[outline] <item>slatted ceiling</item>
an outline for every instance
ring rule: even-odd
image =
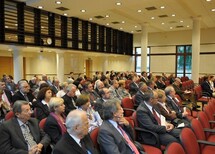
[[[24,14],[24,26],[25,24],[24,29],[25,32],[33,33],[34,31],[35,30],[31,27],[34,27],[34,14],[33,9],[29,8],[30,7],[25,7]],[[32,41],[31,43],[33,43]]]
[[[55,36],[57,37],[61,37],[61,19],[59,15],[55,15]]]
[[[68,39],[72,39],[72,19],[70,18],[68,18],[67,27],[67,35]]]
[[[40,30],[41,28],[41,34],[44,35],[48,35],[48,13],[46,12],[42,12],[41,15],[41,20],[40,18],[41,25]]]
[[[78,23],[78,41],[81,41],[82,39],[82,21],[79,20]]]

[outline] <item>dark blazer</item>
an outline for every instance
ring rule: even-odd
[[[167,110],[170,112],[168,113],[161,104],[157,103],[155,106],[159,109],[160,113],[167,119],[165,120],[171,121],[176,118],[176,115],[173,115],[170,108],[166,105]]]
[[[6,93],[7,98],[11,105],[13,103],[12,99],[12,95],[10,91],[6,89],[4,91],[5,95]]]
[[[132,81],[129,85],[129,92],[131,95],[132,96],[136,94],[139,89],[138,85]]]
[[[73,102],[76,102],[77,96],[73,97],[74,98],[70,97],[66,94],[61,98],[63,98],[65,106],[65,115],[67,116],[71,110],[77,109],[76,108],[73,104],[72,99],[75,101]]]
[[[173,87],[177,95],[178,94],[182,100],[185,100],[183,93],[184,95],[184,91],[181,90],[180,87],[176,86],[178,85],[172,84]]]
[[[139,89],[135,96],[135,105],[138,106],[139,106],[139,105],[143,100],[144,102],[144,96],[143,91],[142,93]]]
[[[53,116],[49,115],[46,120],[45,126],[44,127],[44,131],[51,137],[51,141],[54,145],[55,144],[59,141],[62,136],[61,131],[61,129],[56,120]]]
[[[9,154],[28,154],[28,147],[26,142],[23,136],[21,129],[17,120],[15,117],[11,119],[7,121],[6,121],[0,125],[0,130],[1,134],[0,141],[0,153]],[[38,120],[34,118],[31,118],[28,122],[29,128],[33,137],[37,144],[41,142],[44,146],[45,149],[49,144],[50,143],[50,139],[48,135],[42,130],[40,129],[38,124]]]
[[[41,101],[37,101],[35,106],[36,106],[34,110],[34,114],[36,118],[40,121],[45,118],[48,117],[48,116],[50,112],[48,106],[43,104]]]
[[[210,85],[210,83],[208,81],[204,81],[201,85],[203,93],[204,91],[205,93],[208,97],[212,97],[213,90],[211,90]]]
[[[163,91],[166,87],[166,85],[159,81],[156,81],[157,88],[159,89],[163,89]]]
[[[12,101],[13,103],[18,100],[27,100],[25,98],[20,91],[17,91],[12,97]],[[35,102],[32,101],[35,99],[34,95],[30,92],[26,94],[28,95],[27,96],[29,100],[32,104],[31,107],[34,108],[35,106]]]
[[[133,153],[129,147],[129,146],[123,137],[113,125],[108,121],[103,121],[103,122],[99,130],[98,138],[98,142],[100,146],[101,153],[104,154],[133,154]],[[123,131],[124,129],[125,131],[132,141],[133,134],[132,133],[132,128],[130,127],[123,127]]]
[[[67,132],[66,134],[64,134],[60,140],[59,140],[54,149],[53,154],[86,154],[86,153]],[[98,151],[96,150],[90,137],[89,134],[85,136],[82,140],[82,141],[84,144],[87,150],[91,152],[93,154],[98,154]]]
[[[182,110],[181,110],[180,106],[176,106],[172,99],[171,99],[168,97],[166,97],[166,101],[167,105],[170,109],[175,111],[178,118],[183,118],[182,114]]]

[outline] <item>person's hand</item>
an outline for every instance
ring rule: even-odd
[[[120,125],[124,125],[128,126],[129,124],[129,122],[123,117],[121,117],[118,121],[118,122]]]
[[[37,146],[37,154],[40,154],[42,150],[43,146],[43,144],[39,143]]]
[[[188,114],[189,113],[185,110],[182,114],[182,117],[186,117]]]
[[[166,123],[166,131],[169,132],[174,128],[174,125],[170,124],[171,123]]]
[[[29,154],[37,154],[37,151],[38,147],[39,146],[35,145],[31,147],[28,153]]]

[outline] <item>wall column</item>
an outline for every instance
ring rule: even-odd
[[[14,82],[16,83],[21,79],[23,79],[23,58],[22,51],[21,51],[16,47],[12,47],[13,49],[13,61],[14,75],[13,74],[14,78]]]
[[[104,63],[103,64],[102,71],[105,75],[107,70],[108,72],[108,57],[106,56],[103,57],[103,61]]]
[[[148,39],[148,28],[147,30],[148,26],[148,23],[143,23],[145,24],[141,25],[142,30],[141,39],[141,72],[143,71],[147,71],[147,55]]]
[[[200,55],[200,27],[201,27],[200,23],[201,19],[200,17],[197,17],[193,19],[193,23],[192,36],[192,81],[193,79],[194,83],[198,83],[199,81],[199,71]]]
[[[57,70],[56,71],[58,80],[61,82],[64,82],[64,52],[62,51],[56,51],[56,66]]]

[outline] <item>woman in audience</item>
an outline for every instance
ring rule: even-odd
[[[51,143],[55,145],[59,140],[64,133],[66,132],[65,121],[66,118],[64,114],[65,109],[64,100],[61,98],[56,97],[52,97],[49,103],[49,108],[50,112],[49,116],[48,116],[44,127],[44,131],[51,137]]]
[[[98,112],[91,108],[89,95],[88,95],[83,94],[79,96],[76,101],[76,105],[80,111],[81,110],[86,111],[87,113],[89,124],[89,132],[90,132],[94,129],[102,124],[102,120]]]
[[[52,91],[50,87],[45,87],[41,89],[38,94],[36,107],[34,111],[34,114],[35,116],[39,121],[43,119],[44,118],[46,118],[49,114],[49,105],[50,99],[51,99],[53,95],[52,96]]]

